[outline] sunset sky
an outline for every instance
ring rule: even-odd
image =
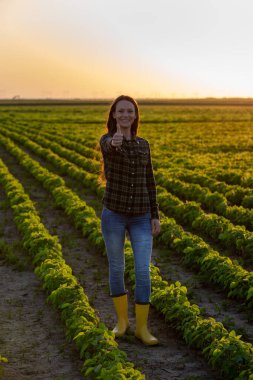
[[[253,51],[252,47],[253,25],[253,0],[247,0],[67,0],[0,0],[0,98],[10,98],[17,96],[24,98],[112,98],[121,94],[127,94],[139,98],[157,97],[166,98],[210,97],[253,97]]]

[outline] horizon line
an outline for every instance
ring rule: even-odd
[[[113,97],[22,97],[18,95],[17,96],[9,97],[0,97],[0,101],[5,100],[40,100],[63,100],[67,101],[70,100],[87,101],[91,100],[92,101],[99,101],[103,100],[108,101],[116,99],[119,96]],[[178,100],[212,100],[210,99],[219,100],[228,99],[241,100],[239,99],[246,100],[253,100],[253,95],[252,97],[246,96],[248,97],[236,96],[229,96],[217,97],[213,96],[199,97],[156,97],[158,96],[150,97],[135,97],[131,96],[135,99],[138,100],[167,100],[171,101]],[[121,94],[124,95],[126,94]]]

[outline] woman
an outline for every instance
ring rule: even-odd
[[[106,187],[103,199],[103,208],[101,218],[101,227],[106,249],[109,265],[109,277],[110,293],[112,297],[118,319],[117,324],[113,331],[116,336],[123,336],[129,326],[127,293],[124,282],[124,271],[125,267],[124,252],[125,235],[127,230],[129,235],[134,256],[136,281],[135,294],[136,327],[135,334],[144,344],[153,345],[157,344],[158,340],[148,332],[147,323],[149,311],[151,287],[150,274],[150,265],[153,239],[160,231],[159,211],[156,199],[156,189],[151,160],[149,144],[147,140],[137,136],[139,117],[138,105],[134,99],[128,96],[122,95],[112,102],[107,123],[108,133],[101,136],[100,143],[103,158]]]

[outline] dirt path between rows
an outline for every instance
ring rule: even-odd
[[[153,250],[153,262],[160,268],[160,272],[163,278],[168,281],[180,281],[183,285],[187,286],[188,292],[188,297],[192,303],[196,303],[201,308],[202,314],[205,318],[212,317],[218,321],[223,323],[228,330],[235,330],[238,335],[242,335],[242,339],[253,344],[253,337],[252,310],[248,309],[239,302],[227,297],[225,291],[206,283],[205,279],[182,265],[181,260],[181,256],[166,249],[163,250],[155,248]]]
[[[79,231],[74,228],[70,220],[62,211],[55,207],[52,198],[30,174],[17,164],[16,160],[1,148],[0,153],[5,163],[13,175],[20,180],[39,210],[42,221],[52,234],[58,234],[62,247],[65,260],[73,269],[74,273],[78,278],[88,296],[91,303],[98,313],[102,321],[110,328],[114,327],[115,315],[108,289],[108,269],[107,260],[90,247]],[[129,314],[131,327],[130,332],[125,338],[118,339],[119,347],[126,352],[129,359],[146,374],[146,379],[164,380],[168,379],[179,380],[192,378],[210,380],[221,379],[215,371],[209,368],[199,351],[187,347],[182,339],[175,330],[165,323],[164,318],[151,308],[149,327],[153,334],[159,338],[161,344],[156,347],[147,347],[135,339],[133,333],[135,323],[133,295],[130,290],[130,297]],[[92,202],[92,195],[88,198]]]
[[[83,380],[80,372],[83,364],[74,345],[66,342],[65,335],[65,327],[59,317],[59,313],[46,303],[46,293],[42,290],[39,280],[33,272],[33,268],[25,256],[19,234],[14,224],[12,210],[8,207],[3,189],[0,189],[0,238],[13,248],[12,264],[9,264],[4,251],[0,252],[0,350],[0,354],[8,358],[8,364],[4,364],[4,376],[0,379],[7,380]]]
[[[236,331],[246,341],[253,343],[253,326],[252,311],[244,307],[243,303],[228,298],[225,291],[223,291],[217,286],[209,284],[196,273],[183,266],[181,262],[182,255],[167,249],[159,249],[155,247],[155,242],[154,240],[153,261],[161,270],[162,276],[168,281],[179,281],[188,288],[188,296],[190,300],[201,308],[204,317],[208,318],[210,316],[214,317],[217,321],[222,322],[227,329]],[[63,176],[67,186],[74,190],[78,194],[80,198],[84,200],[94,208],[99,218],[101,214],[101,204],[88,189],[84,189],[82,185],[68,176]],[[21,145],[19,146],[45,167],[57,174],[61,173],[51,164],[42,159],[26,148],[24,149]],[[223,254],[228,256],[228,252],[213,243],[211,246]],[[193,234],[197,232],[186,227],[186,231],[191,231]],[[209,237],[207,240],[202,237],[208,244],[212,243]]]
[[[25,271],[19,272],[10,267],[0,263],[0,309],[1,321],[0,338],[1,354],[8,358],[8,364],[4,365],[4,375],[2,379],[7,380],[26,380],[30,379],[43,380],[82,380],[80,372],[82,365],[82,361],[78,359],[78,354],[74,349],[73,345],[66,342],[65,337],[64,327],[56,311],[46,304],[45,295],[39,285],[38,280],[32,272]]]

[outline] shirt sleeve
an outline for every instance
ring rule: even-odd
[[[149,155],[148,156],[148,161],[146,169],[146,180],[149,197],[150,202],[151,218],[152,219],[159,219],[159,206],[157,202],[157,198],[156,185],[154,177],[152,164],[150,148],[148,144]]]
[[[101,150],[103,154],[110,153],[115,150],[115,146],[114,148],[111,144],[112,137],[110,135],[106,134],[100,138],[100,144]]]

